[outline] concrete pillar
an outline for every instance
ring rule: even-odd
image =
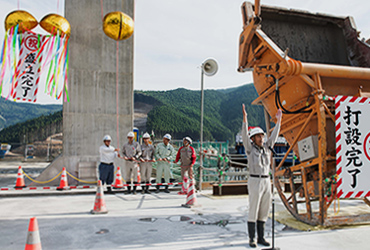
[[[71,25],[71,32],[69,48],[69,88],[70,102],[63,103],[63,155],[57,159],[40,175],[39,180],[47,179],[56,175],[64,165],[71,174],[77,175],[79,162],[99,162],[99,146],[103,143],[102,139],[105,134],[111,135],[113,147],[117,147],[116,104],[116,41],[106,36],[102,29],[101,4],[100,0],[65,0],[65,16]],[[119,42],[119,83],[118,87],[119,103],[119,131],[120,147],[125,142],[128,131],[132,130],[133,124],[133,36],[128,39]],[[103,15],[113,11],[122,11],[133,18],[134,12],[134,0],[111,0],[103,2]],[[121,160],[115,163],[120,164]]]

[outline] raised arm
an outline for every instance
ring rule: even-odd
[[[273,131],[268,139],[266,143],[268,147],[273,147],[276,142],[280,132],[281,121],[282,117],[282,113],[281,109],[279,109],[276,114],[277,122],[273,130]]]
[[[252,146],[251,142],[248,135],[248,126],[247,113],[245,109],[245,105],[243,104],[242,103],[243,117],[242,134],[242,136],[243,144],[247,153],[251,152]]]

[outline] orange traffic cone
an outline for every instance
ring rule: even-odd
[[[194,206],[198,206],[197,201],[196,194],[195,190],[196,191],[194,187],[195,181],[194,179],[190,179],[189,187],[187,197],[186,204],[181,205],[184,207],[190,208]]]
[[[140,166],[141,165],[137,164],[137,182],[140,183],[141,183],[141,179]]]
[[[189,182],[188,174],[189,173],[185,172],[184,177],[182,181],[182,190],[179,192],[177,193],[180,195],[186,195],[188,192],[188,184],[189,186],[188,180]]]
[[[68,183],[66,170],[65,167],[63,167],[62,172],[60,183],[59,187],[57,187],[57,190],[65,190],[69,189]]]
[[[110,185],[114,188],[123,188],[123,183],[121,173],[120,167],[118,165],[117,170],[117,171],[114,183],[112,184],[114,185]]]
[[[41,244],[40,236],[38,227],[38,223],[36,217],[34,217],[30,219],[30,221],[28,231],[27,239],[25,247],[25,250],[40,250],[42,249]]]
[[[91,213],[94,214],[104,214],[108,213],[104,199],[104,195],[101,181],[99,179],[98,183],[96,197],[93,210],[91,210]]]
[[[15,187],[16,188],[21,188],[25,187],[25,183],[23,174],[21,166],[19,166],[17,176]]]

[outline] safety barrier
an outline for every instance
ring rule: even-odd
[[[58,188],[55,186],[51,187],[29,187],[17,188],[1,187],[0,190],[1,191],[23,190],[55,190]],[[181,185],[184,183],[180,182],[176,182],[176,183],[153,183],[145,184],[147,183],[140,184],[142,183],[134,184],[123,184],[123,187],[132,186],[154,186],[161,185],[170,186]],[[95,186],[69,186],[70,189],[79,189],[96,188],[97,186],[93,185]]]
[[[45,181],[38,181],[32,178],[26,173],[25,173],[23,169],[22,170],[23,174],[34,183],[43,184],[49,183],[53,181],[57,178],[62,174],[62,170],[54,177],[52,179]],[[93,184],[97,183],[97,181],[86,181],[78,178],[74,176],[67,171],[66,170],[67,175],[68,175],[72,178],[80,182],[84,183]]]
[[[55,190],[58,188],[55,186],[51,187],[30,187],[16,188],[2,187],[1,186],[0,191],[4,191],[21,190]],[[70,189],[83,189],[92,188],[96,188],[96,186],[69,186]]]
[[[177,182],[175,183],[147,183],[149,184],[145,183],[129,184],[123,184],[124,187],[131,186],[158,186],[156,185],[161,186],[167,186],[180,185],[184,184],[181,182]]]
[[[44,184],[49,183],[53,181],[58,177],[61,175],[62,171],[59,172],[56,176],[51,179],[47,181],[38,181],[32,178],[26,173],[25,173],[23,169],[22,170],[23,174],[29,179],[33,182],[40,184]]]
[[[80,182],[85,183],[87,183],[90,184],[88,183],[93,184],[98,182],[96,181],[88,181],[82,180],[72,175],[67,171],[66,170],[67,174],[68,175],[72,178]]]
[[[0,191],[22,190],[55,190],[59,188],[55,186],[51,186],[53,187],[0,187]],[[169,186],[178,185],[182,185],[182,182],[178,182],[176,183],[140,183],[135,184],[133,183],[129,184],[125,184],[121,185],[124,187],[133,186],[162,186],[164,185]],[[29,176],[20,166],[19,168],[21,172],[30,180],[35,183],[42,184],[50,183],[60,176],[62,174],[63,170],[62,170],[54,177],[49,180],[45,181],[38,181]],[[74,176],[67,171],[66,170],[67,175],[76,180],[79,182],[91,184],[95,184],[99,181],[88,181],[80,179]],[[91,186],[83,185],[85,186],[69,186],[69,189],[81,189],[92,188],[96,188],[96,186],[95,185]],[[121,177],[124,182],[125,180]],[[115,171],[116,175],[117,171]]]

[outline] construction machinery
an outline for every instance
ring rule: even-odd
[[[370,213],[350,215],[328,215],[328,209],[335,199],[335,190],[329,194],[328,179],[335,183],[336,163],[335,113],[334,99],[335,95],[370,97],[370,46],[364,41],[358,40],[359,33],[356,28],[352,17],[340,17],[274,7],[261,6],[260,1],[256,0],[254,4],[246,2],[241,6],[243,21],[243,30],[240,36],[239,51],[239,72],[253,71],[254,84],[259,96],[252,104],[263,105],[268,118],[266,124],[270,124],[268,115],[272,117],[271,121],[276,121],[275,114],[280,107],[283,111],[283,118],[281,126],[281,133],[286,139],[291,147],[275,169],[275,185],[282,201],[291,214],[300,221],[313,225],[336,225],[370,221]],[[309,137],[317,151],[315,155],[306,161],[299,150],[298,142]],[[289,167],[283,167],[283,163],[292,149],[299,158],[300,163]],[[282,188],[284,181],[288,182],[292,193],[285,193]],[[364,198],[365,202],[370,205],[369,199]]]

